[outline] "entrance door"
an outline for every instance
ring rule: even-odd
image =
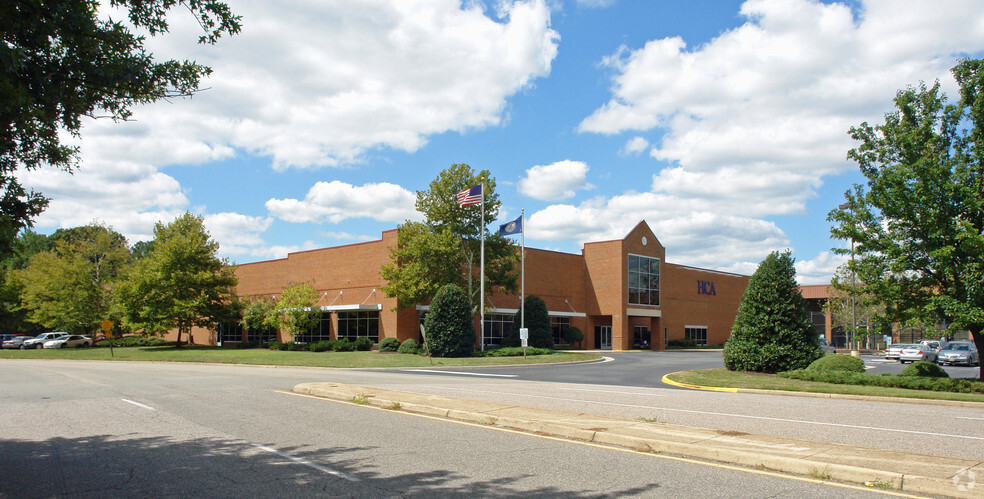
[[[612,349],[612,326],[605,325],[607,326],[596,326],[595,331],[596,340],[595,343],[599,349],[608,350]]]

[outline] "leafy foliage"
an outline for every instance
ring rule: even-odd
[[[411,337],[410,339],[404,340],[400,345],[397,351],[402,354],[418,354],[422,353],[422,349],[419,342]]]
[[[576,344],[580,347],[584,339],[584,334],[579,328],[575,327],[570,327],[566,332],[565,338],[570,346]]]
[[[200,79],[212,70],[195,62],[170,60],[158,62],[144,48],[145,37],[132,33],[125,23],[103,18],[97,0],[82,0],[73,2],[20,1],[5,2],[0,22],[0,71],[4,75],[0,83],[0,185],[4,189],[0,201],[0,253],[5,253],[18,231],[44,210],[48,201],[42,194],[26,190],[13,173],[19,168],[30,170],[46,165],[70,171],[75,167],[77,148],[63,143],[59,133],[64,131],[74,136],[80,136],[83,116],[102,116],[117,120],[127,120],[133,106],[172,97],[191,95],[197,91]],[[204,30],[199,43],[213,43],[224,34],[234,34],[240,31],[240,18],[232,14],[226,4],[213,0],[111,0],[110,4],[128,9],[130,24],[154,35],[168,31],[167,14],[172,7],[180,5],[193,14]]]
[[[958,393],[984,393],[984,381],[965,378],[941,378],[921,376],[904,376],[900,375],[860,373],[845,371],[814,371],[807,369],[800,369],[777,374],[782,377],[816,382],[884,387]]]
[[[501,204],[495,191],[496,182],[485,169],[476,174],[468,164],[455,164],[439,174],[426,191],[418,191],[415,206],[426,217],[423,223],[409,221],[399,226],[398,244],[390,252],[392,262],[382,266],[380,274],[387,283],[381,288],[387,296],[397,298],[400,308],[413,304],[427,303],[443,285],[453,283],[465,290],[474,310],[479,306],[480,231],[485,231],[485,274],[488,288],[498,286],[507,291],[516,291],[517,277],[514,271],[518,258],[517,248],[509,239],[490,232],[482,224],[482,210],[479,205],[459,207],[456,197],[458,192],[482,183],[485,187],[484,206],[486,223],[496,219]]]
[[[949,378],[948,373],[942,368],[933,362],[925,361],[919,361],[911,364],[902,371],[898,376],[915,376],[941,378]]]
[[[275,300],[275,305],[264,318],[264,324],[269,327],[280,330],[284,336],[292,338],[296,341],[303,341],[303,335],[316,325],[320,319],[322,313],[313,306],[319,298],[318,293],[311,284],[306,282],[292,284],[285,288]]]
[[[233,289],[237,282],[233,267],[225,260],[217,257],[218,243],[212,240],[204,227],[202,217],[186,213],[169,224],[157,223],[154,230],[154,248],[149,255],[136,263],[131,274],[116,288],[117,303],[123,316],[124,323],[135,330],[142,329],[150,334],[178,328],[178,346],[183,333],[190,333],[192,326],[213,327],[216,322],[232,319],[229,304],[233,302]]]
[[[380,340],[378,352],[397,352],[401,345],[399,339],[392,337],[387,337]]]
[[[502,347],[517,347],[521,345],[519,330],[521,325],[520,314],[525,312],[525,326],[529,331],[528,346],[538,348],[554,349],[554,345],[550,321],[546,305],[542,299],[534,295],[528,295],[524,300],[524,309],[516,313],[510,328],[503,338]]]
[[[439,357],[464,357],[473,355],[476,336],[472,311],[468,298],[460,287],[454,284],[447,284],[441,287],[430,304],[430,308],[425,320],[426,341],[431,355]]]
[[[841,371],[865,373],[864,361],[857,357],[835,354],[827,354],[811,363],[806,369],[810,371],[820,372],[827,371]]]
[[[827,219],[836,223],[831,230],[833,237],[854,243],[855,257],[850,268],[860,283],[861,291],[877,298],[885,305],[884,320],[896,323],[920,322],[925,323],[947,322],[950,331],[970,330],[979,351],[984,349],[984,233],[984,60],[964,60],[951,70],[961,90],[958,104],[949,104],[938,83],[906,88],[895,95],[895,111],[885,115],[884,124],[872,126],[865,122],[849,131],[860,144],[847,155],[857,163],[868,185],[856,185],[846,195],[848,209],[831,211]],[[849,250],[837,247],[839,253],[846,254]]]
[[[552,348],[541,348],[531,347],[524,349],[521,347],[503,347],[499,348],[491,349],[480,352],[478,356],[487,357],[508,357],[542,355],[548,355],[556,353]]]
[[[122,235],[102,225],[90,224],[61,234],[54,249],[33,255],[26,269],[15,271],[14,275],[21,285],[20,299],[22,308],[29,311],[29,316],[32,321],[50,328],[88,334],[96,330],[103,321],[110,318],[111,302],[111,288],[130,265],[131,259],[125,239]]]
[[[739,307],[730,338],[726,342],[724,350],[724,361],[726,369],[733,370],[775,373],[805,367],[823,355],[806,302],[800,293],[795,278],[794,260],[788,251],[784,253],[773,252],[765,259],[751,277]]]

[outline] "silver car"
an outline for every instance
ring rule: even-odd
[[[43,344],[48,341],[64,336],[68,336],[70,334],[66,332],[51,332],[47,333],[43,333],[33,338],[25,340],[20,347],[22,349],[38,349],[42,348]]]
[[[910,344],[897,343],[899,344],[893,344],[888,347],[885,352],[885,359],[898,360],[900,351],[904,348],[914,346]]]
[[[913,345],[906,345],[899,351],[899,361],[904,364],[908,362],[925,361],[936,362],[937,358],[937,351],[930,346],[922,344],[917,344]]]
[[[979,365],[980,361],[979,354],[974,344],[969,342],[950,342],[939,352],[937,362],[939,365],[950,364],[960,364],[970,366]]]

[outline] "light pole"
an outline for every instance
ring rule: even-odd
[[[851,271],[851,318],[851,329],[848,336],[848,344],[852,343],[854,338],[856,327],[856,318],[855,285],[854,258],[854,243],[853,238],[850,239],[851,245],[851,261],[850,265]],[[839,205],[839,210],[847,210],[852,207],[852,203],[844,203]]]

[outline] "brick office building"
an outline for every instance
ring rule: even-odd
[[[726,342],[740,300],[749,280],[747,276],[666,263],[665,250],[646,223],[641,221],[624,239],[585,243],[581,255],[527,248],[525,264],[526,294],[541,297],[547,305],[556,343],[563,344],[566,329],[577,326],[584,334],[583,347],[620,350],[639,348],[662,349],[668,340],[692,338],[699,344],[714,345]],[[317,305],[323,314],[319,325],[306,336],[309,341],[367,336],[378,342],[382,337],[419,338],[419,326],[428,308],[426,304],[411,305],[396,311],[397,302],[380,291],[383,283],[378,270],[389,261],[390,248],[397,243],[397,229],[384,232],[380,240],[288,254],[287,258],[239,265],[237,295],[255,297],[275,297],[290,284],[308,281],[321,295]],[[486,299],[484,342],[490,346],[498,344],[520,305],[519,295],[489,294]],[[194,330],[195,342],[224,344],[261,339],[261,332],[243,330],[237,324],[224,324],[214,331]]]

